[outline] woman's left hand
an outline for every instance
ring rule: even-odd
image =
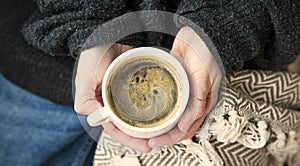
[[[218,96],[219,86],[222,76],[219,66],[216,62],[213,56],[208,49],[205,44],[202,40],[192,28],[186,26],[181,28],[176,37],[174,41],[173,46],[171,51],[177,59],[181,62],[187,73],[190,85],[190,95],[187,107],[183,115],[178,122],[178,126],[167,133],[166,134],[149,139],[148,143],[150,147],[165,146],[174,144],[182,140],[190,138],[194,135],[213,106],[216,104]]]

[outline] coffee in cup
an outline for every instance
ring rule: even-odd
[[[112,122],[122,131],[131,136],[141,138],[149,138],[160,135],[168,131],[174,127],[185,110],[189,96],[189,85],[188,78],[184,69],[174,56],[164,51],[156,48],[148,47],[141,47],[129,50],[123,53],[114,60],[109,66],[105,73],[102,83],[102,96],[104,107],[97,110],[90,114],[87,119],[90,126],[96,126],[107,120]]]
[[[169,120],[175,113],[178,109],[181,100],[180,97],[181,92],[180,83],[178,82],[179,76],[176,72],[175,68],[171,66],[168,62],[164,62],[157,58],[145,55],[141,57],[131,59],[125,62],[121,65],[118,68],[113,74],[109,82],[108,93],[109,103],[113,109],[112,110],[120,119],[132,126],[143,128],[148,128],[158,126]]]

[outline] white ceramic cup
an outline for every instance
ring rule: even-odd
[[[157,136],[165,133],[172,129],[177,123],[179,119],[183,113],[186,107],[189,97],[189,93],[190,89],[187,75],[184,69],[175,57],[168,53],[160,49],[151,47],[139,47],[127,51],[118,56],[109,66],[105,73],[102,84],[102,96],[104,107],[97,110],[90,114],[87,118],[87,120],[90,126],[96,126],[100,125],[105,121],[112,121],[120,130],[129,135],[134,137],[141,138],[149,138]],[[112,107],[109,103],[108,91],[108,87],[109,81],[113,74],[118,68],[121,65],[131,59],[144,56],[153,57],[161,61],[166,62],[175,70],[170,72],[177,72],[172,74],[176,74],[178,78],[176,79],[178,87],[178,100],[179,100],[176,112],[174,115],[165,122],[158,126],[153,127],[149,128],[144,128],[133,126],[121,120],[114,112]]]

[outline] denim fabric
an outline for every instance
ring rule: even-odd
[[[96,144],[94,140],[89,136],[82,126],[81,121],[85,123],[86,116],[77,116],[72,107],[62,106],[39,97],[24,90],[13,84],[0,75],[0,165],[3,166],[9,165],[10,166],[26,165],[30,166],[37,165],[66,166],[75,165],[91,165]],[[98,129],[98,135],[101,130]]]

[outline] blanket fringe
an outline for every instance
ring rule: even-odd
[[[255,124],[251,123],[247,123],[247,125],[243,131],[243,132],[239,138],[238,137],[237,141],[246,147],[253,149],[256,149],[264,147],[268,140],[269,140],[270,134],[267,130],[267,126],[266,122],[262,121],[260,121],[257,123],[257,127]]]
[[[226,144],[229,142],[231,143],[238,142],[245,146],[249,148],[256,149],[263,147],[267,142],[268,141],[270,136],[270,132],[268,131],[267,130],[267,126],[266,122],[262,121],[257,122],[257,124],[248,121],[245,117],[241,117],[239,116],[237,111],[228,111],[227,117],[228,115],[228,120],[225,119],[223,115],[219,120],[217,118],[217,123],[212,131],[212,134],[216,134],[217,140]]]
[[[203,165],[208,166],[221,166],[223,165],[223,161],[218,154],[214,149],[210,143],[206,140],[202,140],[198,143],[200,144],[195,143],[190,139],[186,139],[188,140],[183,140],[181,143],[186,146],[186,151],[192,154],[193,155],[195,155],[195,157],[198,161],[200,163]]]
[[[243,129],[246,125],[246,119],[243,117],[238,116],[237,112],[235,111],[229,111],[228,114],[228,120],[226,120],[224,116],[219,119],[217,119],[217,122],[214,129],[212,130],[212,134],[214,134],[217,136],[217,140],[226,144],[229,142],[232,143],[236,142],[238,138],[241,134]]]
[[[286,161],[288,157],[292,157],[294,155],[298,152],[299,146],[296,140],[296,132],[294,131],[290,131],[288,134],[288,139],[287,136],[283,131],[277,130],[274,132],[276,133],[276,137],[277,139],[273,142],[269,144],[267,148],[270,154],[274,156],[277,161],[277,162],[284,163],[284,161]]]

